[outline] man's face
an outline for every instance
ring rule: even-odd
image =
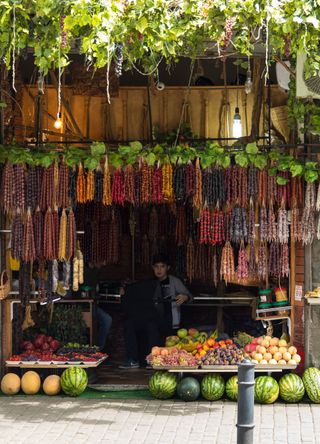
[[[153,265],[153,270],[156,277],[160,280],[162,280],[166,278],[170,267],[167,264],[160,262]]]

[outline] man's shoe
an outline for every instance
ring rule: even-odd
[[[121,369],[136,369],[140,368],[140,366],[138,362],[133,360],[129,360],[124,363],[125,364],[119,365],[120,370]]]

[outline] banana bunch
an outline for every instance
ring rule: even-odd
[[[306,298],[316,298],[320,297],[320,287],[315,288],[313,291],[310,291],[306,292],[305,297]]]

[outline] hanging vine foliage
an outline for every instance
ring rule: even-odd
[[[197,159],[196,164],[204,170],[211,167],[221,167],[227,170],[232,162],[241,167],[253,166],[260,170],[267,170],[269,178],[274,178],[277,185],[286,185],[288,181],[288,172],[294,177],[302,176],[306,182],[315,182],[319,177],[319,166],[318,162],[300,159],[281,151],[262,151],[256,143],[250,143],[245,146],[235,147],[234,151],[220,146],[215,143],[209,141],[204,145],[195,141],[194,146],[184,145],[171,146],[167,144],[152,146],[144,146],[139,142],[133,142],[126,146],[112,147],[107,150],[108,163],[105,162],[106,148],[104,143],[96,142],[87,150],[81,148],[71,147],[66,148],[64,152],[64,160],[69,167],[77,167],[82,168],[82,164],[91,172],[101,165],[107,168],[121,169],[129,165],[138,165],[141,161],[150,166],[162,165],[166,170],[177,163],[190,166],[190,161]],[[55,149],[43,151],[37,151],[20,146],[0,146],[0,164],[8,161],[7,166],[23,163],[32,166],[41,166],[48,168],[58,159],[59,154]],[[104,193],[110,193],[111,185],[108,180],[104,185]],[[168,193],[173,194],[173,186],[170,182]],[[186,187],[186,192],[190,194],[188,181]],[[192,189],[192,194],[196,193],[196,189]],[[8,190],[13,189],[8,184]],[[174,179],[170,173],[170,180]],[[108,205],[108,199],[106,199],[106,205]],[[84,202],[87,197],[83,196]],[[162,182],[164,177],[162,171]],[[199,188],[199,193],[203,193]],[[192,187],[196,186],[195,182]],[[85,186],[85,182],[81,189]]]
[[[68,53],[76,48],[87,57],[88,64],[109,69],[111,62],[115,62],[117,73],[121,73],[123,68],[130,69],[138,63],[146,72],[154,70],[163,58],[168,63],[176,61],[179,57],[186,56],[192,57],[208,48],[215,47],[221,54],[227,50],[247,55],[252,54],[255,43],[266,44],[266,28],[271,52],[286,56],[294,55],[298,50],[307,51],[311,56],[308,67],[309,73],[319,70],[319,37],[320,5],[318,0],[227,0],[104,0],[71,0],[60,2],[53,0],[7,0],[0,3],[1,30],[0,53],[9,68],[21,50],[28,47],[33,49],[36,64],[45,75],[50,69],[59,65],[64,68],[70,61]]]

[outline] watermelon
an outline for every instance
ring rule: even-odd
[[[226,394],[229,399],[233,401],[237,401],[238,395],[238,376],[236,375],[228,379],[228,380],[226,383]]]
[[[196,379],[192,377],[186,377],[182,379],[181,380],[177,387],[177,393],[180,399],[181,399],[185,401],[194,401],[199,397],[200,393],[200,385],[197,379]]]
[[[277,399],[279,395],[279,386],[276,380],[270,376],[260,376],[255,379],[255,387],[254,392],[255,400],[262,404],[270,404],[274,403]]]
[[[224,380],[221,375],[217,374],[215,374],[209,375],[211,374],[205,376],[202,380],[201,385],[201,391],[202,395],[206,400],[213,401],[218,400],[223,396],[225,388],[225,384]]]
[[[171,398],[174,394],[176,390],[177,384],[177,380],[175,375],[171,373],[164,371],[157,371],[149,378],[149,390],[154,397],[158,399],[167,399]]]
[[[295,374],[285,374],[279,381],[279,385],[280,397],[285,401],[291,403],[296,403],[300,401],[303,397],[305,393],[304,385],[301,377]]]
[[[77,367],[70,367],[63,372],[61,376],[61,387],[64,393],[70,396],[79,396],[86,389],[88,382],[88,378],[87,374],[83,368]]]
[[[310,367],[303,372],[302,378],[306,392],[311,401],[315,403],[320,403],[320,370],[314,367]]]

